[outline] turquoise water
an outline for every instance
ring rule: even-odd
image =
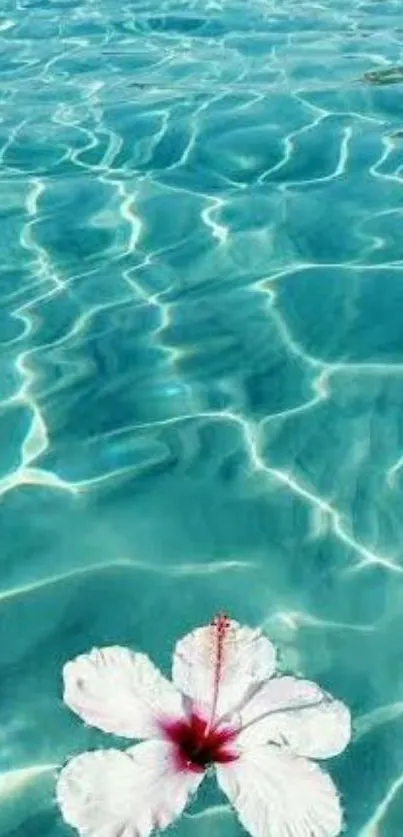
[[[354,744],[328,767],[344,795],[348,837],[401,837],[403,818],[403,581],[402,576],[403,408],[403,211],[402,10],[400,1],[209,0],[119,3],[115,0],[3,0],[0,13],[1,343],[0,390],[0,514],[2,537],[0,572],[0,833],[4,837],[61,837],[69,834],[54,803],[55,766],[87,747],[109,745],[108,738],[83,727],[62,705],[60,673],[64,661],[94,645],[119,643],[146,651],[167,671],[175,638],[223,608],[243,623],[262,624],[281,652],[282,667],[315,679],[351,706],[355,721]],[[203,792],[189,813],[169,832],[175,837],[240,837],[236,819],[212,792]]]

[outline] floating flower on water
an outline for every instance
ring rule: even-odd
[[[148,837],[154,829],[165,829],[181,814],[209,768],[215,767],[218,784],[234,807],[244,828],[254,837],[336,837],[342,828],[342,813],[338,794],[330,777],[313,761],[338,755],[348,744],[351,732],[350,715],[346,706],[328,695],[315,683],[290,676],[275,676],[275,648],[260,630],[254,630],[220,615],[209,625],[196,629],[178,642],[173,657],[172,684],[160,673],[146,655],[118,647],[96,649],[69,662],[64,669],[64,702],[87,723],[108,733],[144,741],[124,751],[112,749],[84,753],[70,760],[58,776],[57,797],[64,819],[86,837]]]

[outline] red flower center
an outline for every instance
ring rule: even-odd
[[[168,739],[175,745],[176,767],[180,770],[190,770],[194,772],[202,772],[212,763],[226,764],[237,759],[238,755],[230,746],[237,734],[235,730],[228,728],[209,728],[208,723],[193,712],[189,719],[184,721],[181,720],[163,724],[163,729]]]

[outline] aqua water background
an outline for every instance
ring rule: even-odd
[[[68,834],[54,803],[54,768],[75,752],[112,743],[87,729],[62,706],[60,671],[64,661],[96,644],[121,643],[146,651],[167,671],[175,637],[224,608],[241,621],[263,625],[280,650],[282,667],[312,677],[350,704],[355,718],[355,740],[348,752],[329,766],[344,797],[348,837],[401,837],[403,818],[403,224],[403,120],[402,87],[403,13],[400,1],[206,0],[119,3],[115,0],[2,0],[0,19],[0,344],[0,528],[0,832],[3,837],[61,837]],[[208,794],[169,832],[175,837],[237,837],[242,832],[231,812]]]

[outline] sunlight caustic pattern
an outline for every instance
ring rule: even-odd
[[[68,833],[54,803],[54,770],[78,753],[104,746],[93,730],[77,726],[60,705],[56,670],[92,646],[146,647],[163,670],[166,645],[224,606],[248,624],[264,626],[278,646],[280,671],[317,682],[352,708],[356,720],[351,747],[328,767],[343,797],[347,837],[400,837],[403,814],[402,637],[403,363],[402,130],[400,106],[402,52],[401,9],[399,2],[278,0],[164,0],[156,7],[147,0],[119,5],[113,0],[5,0],[0,11],[0,160],[2,247],[0,270],[0,516],[2,531],[0,574],[0,718],[0,837],[62,837]],[[206,784],[171,832],[177,837],[238,837],[240,827],[227,804]]]

